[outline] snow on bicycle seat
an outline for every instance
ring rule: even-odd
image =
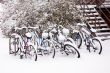
[[[77,25],[83,25],[81,23],[77,23]]]
[[[44,32],[43,31],[42,36],[45,40],[48,36],[48,33]]]
[[[23,29],[19,27],[15,27],[15,30],[21,30]]]
[[[29,33],[26,33],[26,37],[29,38],[33,37],[32,36],[31,33],[27,32]]]
[[[19,35],[17,33],[13,33],[11,36],[15,38],[19,38]]]
[[[65,37],[64,35],[60,34],[59,33],[58,39],[60,43],[64,42],[66,38]]]
[[[54,27],[51,31],[51,32],[56,33],[57,31]]]
[[[69,30],[65,28],[62,29],[64,30],[62,30],[64,35],[66,36],[69,35]]]

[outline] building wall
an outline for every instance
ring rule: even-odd
[[[102,8],[102,10],[104,12],[104,14],[101,14],[103,18],[106,22],[110,28],[110,12],[107,11],[105,8]],[[110,11],[110,8],[107,8]],[[107,18],[105,17],[106,14]],[[104,15],[105,14],[105,15]]]

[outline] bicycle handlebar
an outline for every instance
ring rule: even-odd
[[[16,29],[21,30],[25,28],[28,29],[37,29],[39,27],[16,27],[13,29],[18,30]]]

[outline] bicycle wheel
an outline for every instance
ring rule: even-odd
[[[102,45],[100,41],[98,39],[94,38],[93,40],[92,38],[93,47],[92,45],[94,52],[98,52],[96,53],[101,54],[102,50]]]
[[[55,56],[55,47],[53,43],[51,42],[53,41],[47,40],[43,40],[42,45],[43,50],[43,54],[46,55],[51,56],[53,59]]]
[[[80,34],[78,33],[73,33],[71,37],[75,42],[75,43],[78,47],[79,49],[81,47],[82,43],[82,39]]]
[[[27,49],[26,47],[25,53],[25,57],[28,58],[32,59],[36,61],[37,61],[37,52],[34,47],[35,46],[29,45]]]
[[[10,37],[9,42],[9,54],[13,54],[16,55],[18,50],[18,39],[13,37]]]
[[[64,47],[64,51],[67,55],[72,54],[78,58],[80,58],[80,54],[78,50],[73,46],[69,44],[65,44]]]

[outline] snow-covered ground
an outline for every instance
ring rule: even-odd
[[[68,56],[63,57],[57,56],[59,57],[55,57],[55,59],[43,59],[43,57],[38,59],[39,60],[35,62],[35,61],[27,59],[19,59],[19,57],[15,56],[9,55],[8,50],[9,52],[8,43],[8,39],[4,38],[0,38],[0,73],[110,73],[110,48],[109,46],[110,40],[106,40],[102,42],[103,46],[103,51],[101,55],[96,54],[92,53],[88,53],[85,48],[83,48],[80,50],[81,56],[81,58],[79,59],[67,57]]]
[[[51,58],[47,59],[49,58],[44,58],[42,57],[37,59],[39,60],[35,62],[35,61],[27,59],[22,59],[22,60],[17,56],[9,55],[9,49],[8,40],[10,39],[6,38],[0,38],[0,73],[110,73],[110,49],[109,44],[110,46],[110,40],[106,40],[102,42],[103,46],[103,51],[101,55],[96,54],[92,53],[88,53],[88,51],[84,48],[83,48],[79,50],[81,54],[81,58],[78,58],[80,59],[64,56],[58,56],[58,55],[53,59]],[[2,37],[1,34],[1,30],[0,33],[0,37]],[[1,8],[0,10],[2,11]]]

